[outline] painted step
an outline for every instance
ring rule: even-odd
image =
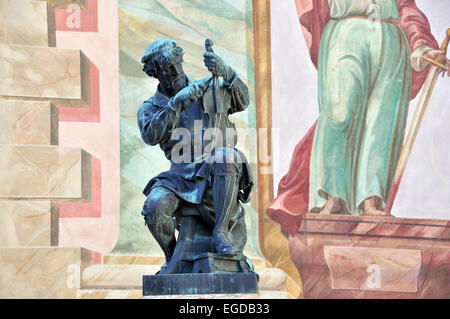
[[[165,258],[161,256],[157,256],[135,255],[104,255],[103,258],[103,264],[108,265],[161,265],[165,262]]]
[[[82,289],[77,292],[77,299],[140,299],[142,296],[142,289],[134,289],[130,290],[124,289]]]
[[[164,257],[160,256],[135,255],[134,255],[105,255],[103,258],[103,264],[112,265],[162,265],[165,261]],[[263,271],[266,267],[264,259],[250,259],[254,265],[256,271]]]
[[[267,268],[260,272],[259,271],[260,279],[258,284],[260,291],[280,291],[285,289],[288,277],[286,273],[282,270],[275,268]]]
[[[142,289],[142,277],[145,275],[151,275],[160,270],[161,265],[92,265],[84,270],[81,277],[81,284],[83,289]]]
[[[126,289],[82,289],[77,292],[77,299],[142,299],[142,289],[134,289],[130,290]],[[294,299],[288,292],[284,291],[260,291],[257,299]],[[182,299],[186,299],[186,296],[178,296]],[[199,296],[198,299],[202,299],[206,296]],[[233,295],[233,298],[238,298],[238,295]],[[221,294],[220,297],[224,297]],[[195,296],[191,296],[192,299]],[[208,296],[211,297],[211,295]]]
[[[286,291],[261,291],[260,290],[258,299],[293,299],[293,297]]]
[[[84,270],[82,274],[82,287],[85,289],[142,289],[142,276],[155,274],[160,269],[161,265],[106,265],[93,265]],[[263,291],[280,291],[285,289],[287,281],[287,274],[281,270],[274,268],[268,268],[259,273],[260,277],[259,285],[259,289]]]

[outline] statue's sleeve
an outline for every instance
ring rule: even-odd
[[[230,83],[224,83],[224,86],[228,91],[231,95],[231,103],[229,113],[230,114],[243,111],[249,106],[250,100],[248,88],[246,84],[235,74],[235,75]]]
[[[171,137],[173,124],[176,118],[176,112],[167,107],[159,107],[150,102],[145,102],[140,108],[137,115],[138,120],[138,124],[142,138],[145,143],[153,146],[170,139]]]
[[[408,41],[412,53],[411,60],[413,68],[412,77],[412,85],[411,98],[414,98],[420,90],[428,73],[429,67],[424,67],[425,65],[420,62],[422,54],[426,52],[428,48],[434,49],[438,49],[439,46],[436,40],[432,35],[430,25],[428,20],[424,13],[418,8],[414,0],[397,0],[397,4],[400,15],[400,25],[404,32]]]

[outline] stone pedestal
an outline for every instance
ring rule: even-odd
[[[298,232],[289,238],[291,257],[301,275],[304,298],[450,298],[450,221],[392,218],[364,217],[337,215],[325,216],[313,214],[306,214]]]
[[[143,296],[158,296],[181,295],[186,295],[237,294],[258,294],[257,274],[251,273],[221,274],[204,273],[198,273],[194,274],[181,274],[159,275],[143,276]]]
[[[183,261],[187,263],[192,263],[192,273],[246,273],[253,272],[253,266],[248,258],[241,254],[236,256],[222,256],[212,253],[205,253],[198,255],[191,258],[185,258]]]

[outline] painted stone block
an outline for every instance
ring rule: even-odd
[[[54,146],[8,145],[0,145],[3,156],[0,157],[0,199],[18,199],[71,201],[90,200],[91,192],[91,167],[90,155],[80,148],[66,148]]]
[[[0,201],[0,247],[26,247],[49,246],[56,246],[58,243],[58,227],[59,219],[57,206],[48,201]]]
[[[49,102],[41,101],[28,101],[0,100],[0,144],[23,144],[46,145],[58,145],[58,110],[54,105]]]
[[[51,46],[55,46],[55,23],[54,10],[43,1],[13,0],[0,0],[0,31],[0,43],[47,47]]]
[[[0,67],[2,71],[0,75],[0,95],[2,98],[15,99],[41,100],[53,102],[57,107],[61,106],[68,107],[88,107],[90,103],[90,77],[89,66],[90,62],[80,50],[53,48],[0,44]]]
[[[91,258],[91,252],[82,248],[68,248],[56,247],[54,248],[0,248],[0,266],[2,270],[0,273],[0,298],[17,299],[43,299],[76,298],[77,292],[81,287],[81,272],[89,265]]]

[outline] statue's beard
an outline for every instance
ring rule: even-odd
[[[171,87],[175,94],[182,90],[182,89],[186,87],[187,83],[187,79],[186,76],[183,75],[174,79],[171,83]]]

